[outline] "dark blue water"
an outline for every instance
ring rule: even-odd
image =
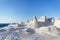
[[[5,27],[9,25],[11,23],[0,23],[0,27]]]

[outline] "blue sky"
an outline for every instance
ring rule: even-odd
[[[54,17],[60,17],[60,1],[58,0],[0,0],[0,23],[3,22],[11,22],[24,21],[28,19],[32,19],[34,17],[32,16],[37,16],[38,19],[40,16]]]

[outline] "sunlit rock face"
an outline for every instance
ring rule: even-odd
[[[34,16],[33,19],[33,27],[36,28],[38,27],[38,22],[36,16]]]
[[[36,17],[37,16],[33,16],[33,20],[29,21],[26,22],[26,25],[30,27],[27,28],[38,28],[38,21]]]
[[[47,34],[52,35],[50,34],[54,35],[57,35],[58,34],[57,31],[56,27],[41,27],[37,29],[35,29],[36,33],[45,34]]]
[[[49,26],[51,23],[51,19],[47,19],[47,17],[45,16],[41,16],[39,20],[38,18],[38,27],[47,26]]]
[[[60,19],[55,19],[54,26],[58,27],[59,29],[60,27]]]
[[[54,24],[55,21],[54,17],[53,19],[52,17],[51,22],[53,22]]]
[[[39,20],[39,22],[47,22],[47,20],[46,16],[41,16]]]
[[[32,28],[36,28],[46,26],[48,26],[52,24],[51,22],[53,22],[51,20],[53,19],[49,19],[49,20],[45,17],[47,16],[41,16],[40,19],[37,20],[36,15],[35,17],[34,15],[33,20],[27,20],[26,25],[30,27]],[[33,27],[31,27],[31,26],[32,26]]]

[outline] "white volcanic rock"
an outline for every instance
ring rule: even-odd
[[[38,28],[38,22],[36,16],[34,16],[32,21],[26,22],[26,24],[28,27],[29,28],[34,28],[32,29],[37,28]]]
[[[30,21],[25,23],[27,28],[33,28],[32,25],[33,21]]]
[[[55,20],[53,17],[51,20],[54,24]]]
[[[60,28],[60,19],[55,19],[54,26],[57,26],[55,27]]]
[[[47,20],[46,16],[41,16],[39,20],[37,21],[42,22],[47,22]]]
[[[54,36],[58,34],[57,31],[58,30],[54,27],[42,27],[35,29],[36,33],[43,34],[55,35]]]
[[[33,19],[33,28],[38,28],[38,22],[36,16],[34,16]]]

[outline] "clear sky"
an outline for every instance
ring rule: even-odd
[[[54,17],[60,17],[60,1],[58,0],[0,0],[0,23],[3,22],[9,22],[22,21],[20,20],[24,21],[28,19],[32,19],[34,17],[32,16],[37,16],[38,19],[40,16]]]

